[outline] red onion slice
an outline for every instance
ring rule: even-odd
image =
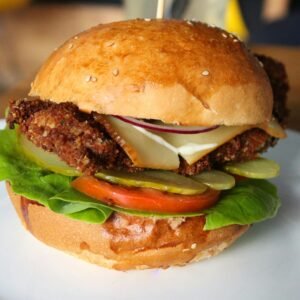
[[[159,125],[135,119],[135,118],[119,116],[114,115],[114,117],[120,120],[135,126],[141,127],[149,130],[163,132],[179,134],[194,134],[207,132],[215,129],[219,127],[219,125],[208,127],[192,126],[188,126],[166,125]]]

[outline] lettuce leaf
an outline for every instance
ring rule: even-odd
[[[277,195],[276,188],[270,183],[265,180],[247,180],[240,182],[232,189],[223,193],[219,202],[211,208],[204,211],[180,214],[165,214],[150,212],[131,210],[118,207],[112,207],[91,198],[73,189],[70,185],[73,178],[51,172],[40,167],[23,155],[18,144],[18,135],[16,130],[0,130],[0,181],[5,180],[9,181],[14,192],[30,199],[34,200],[55,212],[74,219],[90,223],[104,223],[114,211],[140,216],[154,216],[162,218],[169,217],[185,216],[186,217],[197,216],[205,214],[206,222],[204,230],[210,230],[233,224],[247,225],[273,217],[276,213],[280,205],[280,201]]]
[[[23,155],[19,149],[18,145],[17,134],[15,130],[0,130],[0,181],[5,180],[9,181],[15,193],[22,195],[33,200],[38,199],[41,204],[48,206],[48,199],[54,195],[68,187],[70,182],[70,178],[58,174],[54,174],[40,168],[40,167],[28,160]]]
[[[50,203],[50,199],[61,192],[69,190],[72,177],[56,174],[44,169],[27,159],[21,151],[18,142],[18,135],[16,130],[0,130],[0,181],[5,180],[9,182],[14,192],[27,198],[35,201],[51,209]],[[108,208],[104,208],[100,211],[90,207],[90,205],[81,206],[77,205],[77,209],[73,208],[70,212],[63,209],[55,211],[72,218],[92,223],[102,223],[106,221],[113,211]],[[74,202],[73,206],[75,207],[76,202],[80,203],[81,198],[86,197],[79,193],[74,195]]]
[[[204,228],[206,230],[210,230],[234,224],[244,225],[256,223],[275,216],[280,206],[280,200],[278,196],[276,187],[268,181],[259,179],[248,179],[250,180],[240,181],[234,188],[223,193],[220,201],[213,207],[204,211],[206,215],[206,222]]]

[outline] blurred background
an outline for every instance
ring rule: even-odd
[[[0,118],[3,117],[5,107],[10,98],[17,98],[26,96],[31,82],[38,68],[54,49],[71,36],[79,32],[97,24],[132,18],[155,18],[157,0],[123,0],[65,1],[27,0],[0,0]],[[289,97],[289,105],[291,113],[289,126],[300,131],[300,0],[165,0],[165,18],[195,19],[216,25],[236,34],[247,43],[252,50],[258,53],[269,55],[283,62],[286,66],[290,80],[291,91]]]

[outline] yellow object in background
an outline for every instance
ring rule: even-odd
[[[0,12],[3,11],[12,9],[20,7],[27,5],[30,1],[31,0],[0,0]]]
[[[240,7],[238,1],[239,0],[229,0],[227,8],[225,14],[225,29],[230,32],[237,34],[239,38],[243,40],[247,40],[249,33],[243,18]]]

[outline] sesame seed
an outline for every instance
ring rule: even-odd
[[[116,43],[113,41],[108,41],[105,45],[105,46],[110,47],[114,45]]]
[[[224,33],[222,33],[222,36],[225,38],[227,38],[227,35]]]
[[[134,84],[130,84],[129,86],[128,84],[128,89],[133,92],[141,92],[144,88],[139,86],[139,85]]]
[[[201,73],[203,76],[208,76],[209,75],[209,71],[205,70]]]
[[[78,38],[78,36],[75,36],[74,39],[77,40]]]
[[[183,249],[182,252],[187,252],[191,250],[187,248],[185,249]]]
[[[234,38],[234,35],[231,33],[228,35],[232,38]]]
[[[235,43],[240,41],[238,39],[234,39],[233,42]]]
[[[97,80],[97,78],[92,76],[91,79],[92,82],[96,82]]]
[[[145,17],[144,21],[148,22],[152,20],[150,18],[146,18]]]
[[[87,82],[91,81],[92,76],[91,75],[87,75],[89,76],[86,76],[85,81]]]
[[[194,243],[191,245],[191,249],[196,249],[197,245],[198,244]]]
[[[260,61],[258,61],[261,67],[264,67],[264,64]]]
[[[193,22],[189,20],[185,21],[188,23],[186,24],[193,25]]]
[[[120,71],[116,68],[114,69],[113,69],[112,73],[114,76],[118,76],[119,72]]]
[[[73,44],[69,44],[68,47],[70,49],[74,48],[73,47]]]

